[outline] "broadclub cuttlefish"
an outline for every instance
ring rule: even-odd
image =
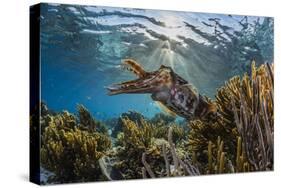
[[[109,89],[108,95],[129,94],[151,94],[151,98],[159,103],[173,113],[189,120],[194,119],[200,119],[204,118],[208,115],[216,113],[216,108],[215,104],[211,102],[197,92],[197,90],[187,81],[174,72],[171,67],[161,65],[159,69],[155,71],[151,72],[145,71],[141,65],[135,61],[131,59],[125,59],[122,64],[122,66],[131,72],[133,72],[138,78],[134,80],[128,81],[121,83],[114,84],[105,88]]]

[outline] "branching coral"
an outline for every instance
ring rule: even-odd
[[[150,122],[155,125],[167,125],[171,123],[175,123],[175,119],[177,119],[173,116],[164,114],[165,113],[158,113],[154,115],[155,116],[151,118]]]
[[[93,117],[91,115],[89,111],[82,105],[78,105],[77,109],[78,111],[78,115],[80,126],[83,127],[87,128],[89,131],[94,132],[95,132],[97,128],[96,125],[97,124]]]
[[[118,133],[122,132],[123,122],[122,118],[128,118],[133,121],[137,123],[137,124],[141,124],[141,120],[144,119],[145,119],[143,115],[142,114],[135,111],[129,111],[125,113],[122,113],[119,118],[113,118],[106,121],[106,125],[107,123],[108,127],[110,127],[112,132],[111,136],[115,138],[117,137]]]
[[[41,145],[41,163],[43,167],[55,173],[55,177],[54,177],[48,181],[54,182],[73,182],[99,180],[104,179],[99,167],[98,160],[105,155],[107,150],[111,148],[111,143],[110,139],[107,135],[94,131],[91,126],[87,131],[84,127],[82,130],[75,116],[66,111],[61,114],[58,114],[54,116],[48,115],[42,117],[42,122],[46,123],[44,132],[42,132]],[[82,109],[86,111],[80,113],[80,117],[84,117],[79,121],[83,123],[93,121],[92,116],[85,116],[85,114],[89,114],[87,110]]]
[[[118,144],[118,150],[116,154],[119,162],[114,165],[119,169],[126,179],[142,178],[141,169],[142,165],[141,160],[143,151],[147,153],[149,160],[155,162],[154,166],[161,168],[161,162],[163,165],[163,161],[159,160],[160,156],[160,145],[157,140],[153,137],[153,129],[152,125],[142,118],[140,121],[141,123],[139,124],[133,121],[126,117],[122,118],[123,124],[123,132],[118,135],[118,139],[116,143]]]
[[[165,138],[163,139],[167,140],[168,131],[169,127],[173,127],[173,142],[175,142],[177,143],[181,141],[186,139],[186,131],[183,126],[179,126],[177,122],[176,124],[175,117],[168,115],[166,115],[162,113],[159,113],[149,120],[150,124],[152,124],[154,128],[153,135],[156,138]]]
[[[246,156],[254,171],[269,170],[273,169],[273,147],[274,143],[273,136],[273,120],[274,116],[273,111],[274,98],[273,93],[274,84],[273,73],[273,65],[265,64],[256,70],[254,64],[252,67],[252,79],[251,83],[246,77],[243,83],[247,84],[251,84],[252,88],[247,91],[249,92],[243,92],[243,90],[239,90],[239,95],[241,99],[239,104],[233,98],[231,102],[238,131],[242,137],[243,147],[245,150]]]
[[[82,105],[78,105],[77,107],[79,123],[79,127],[82,129],[84,129],[91,132],[96,132],[96,131],[100,132],[104,134],[108,134],[108,131],[106,125],[103,123],[94,119],[88,110]]]
[[[198,120],[190,122],[190,131],[188,137],[189,151],[197,154],[198,160],[205,170],[209,159],[205,153],[208,151],[208,143],[215,143],[219,135],[224,144],[224,152],[226,152],[229,159],[234,162],[236,158],[235,171],[246,171],[269,170],[273,168],[273,84],[274,80],[273,73],[273,65],[265,64],[257,68],[253,62],[251,77],[246,74],[241,79],[237,76],[231,79],[222,87],[218,91],[216,97],[216,103],[218,110],[218,115],[215,121]],[[243,161],[243,165],[236,157],[242,155]],[[238,151],[237,146],[242,147]],[[244,157],[247,162],[244,162]],[[243,144],[240,146],[240,142]]]
[[[246,153],[242,152],[242,146],[241,139],[242,138],[238,137],[237,145],[236,160],[231,160],[230,157],[231,155],[224,151],[224,143],[218,135],[217,142],[215,144],[210,141],[208,143],[208,155],[207,153],[208,159],[208,165],[206,169],[204,169],[200,170],[207,174],[218,174],[225,173],[244,172],[248,172],[249,170],[249,164],[246,159],[244,154]]]
[[[184,128],[174,123],[172,123],[172,124],[160,126],[159,127],[155,127],[154,132],[153,134],[155,138],[164,138],[166,140],[168,139],[167,134],[168,136],[168,131],[169,127],[172,127],[173,135],[173,142],[178,143],[186,139],[186,133],[187,133],[184,129]]]
[[[116,155],[117,155],[117,160],[120,163],[116,163],[116,167],[123,173],[124,177],[128,179],[137,178],[141,178],[143,169],[142,170],[144,160],[148,160],[154,171],[156,176],[163,176],[164,171],[162,170],[165,166],[165,162],[161,155],[163,144],[168,145],[167,141],[168,130],[170,126],[174,136],[172,141],[178,144],[183,142],[186,138],[186,134],[185,130],[181,127],[177,126],[174,121],[176,119],[164,118],[165,121],[159,121],[162,116],[158,115],[158,116],[153,118],[153,120],[147,120],[143,118],[138,118],[137,121],[126,116],[121,118],[122,122],[122,132],[118,134],[116,144],[118,148]],[[178,148],[180,155],[182,155],[186,152]],[[132,171],[131,169],[135,169]]]
[[[249,172],[249,164],[246,160],[245,155],[242,151],[242,145],[240,136],[237,142],[238,143],[237,148],[236,164],[237,165],[233,166],[233,162],[229,159],[227,154],[224,150],[224,143],[219,136],[217,139],[217,143],[213,144],[210,140],[208,143],[208,153],[206,154],[208,157],[208,165],[206,169],[200,167],[196,159],[189,157],[190,156],[187,152],[183,157],[179,155],[173,142],[172,135],[172,127],[170,127],[168,133],[168,147],[164,143],[162,146],[162,153],[165,163],[165,167],[161,171],[162,173],[158,176],[154,173],[153,168],[146,159],[146,155],[145,151],[142,155],[142,162],[143,166],[142,171],[143,178],[152,177],[150,178],[161,177],[186,176],[194,176],[202,174],[219,174],[224,173],[245,172]]]
[[[168,131],[168,143],[169,149],[164,143],[162,146],[162,153],[165,163],[165,170],[162,170],[162,172],[159,177],[164,177],[162,176],[169,177],[174,176],[197,175],[201,175],[197,166],[193,164],[192,160],[186,154],[184,157],[180,157],[177,153],[175,145],[173,142],[172,133],[173,135],[173,129],[171,126]],[[142,162],[143,166],[142,171],[143,178],[147,178],[148,176],[152,178],[155,178],[156,176],[152,169],[151,165],[146,161],[146,154],[145,151],[142,155]]]

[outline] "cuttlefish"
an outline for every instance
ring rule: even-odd
[[[145,71],[141,65],[135,61],[131,59],[125,59],[122,64],[122,67],[134,73],[138,78],[134,80],[128,81],[121,83],[114,84],[105,88],[109,89],[108,95],[129,94],[151,94],[151,99],[158,102],[164,106],[170,111],[174,113],[179,116],[183,117],[189,120],[199,118],[203,118],[212,113],[216,113],[216,106],[211,102],[197,92],[197,91],[188,81],[184,79],[174,72],[172,68],[168,66],[161,65],[159,69],[155,71],[151,72]]]

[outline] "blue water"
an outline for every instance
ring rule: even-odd
[[[139,94],[108,96],[104,87],[122,81],[126,81],[135,78],[132,74],[121,69],[120,64],[123,58],[132,58],[138,61],[148,71],[157,70],[161,64],[171,66],[174,71],[193,84],[201,94],[214,98],[217,89],[224,84],[226,80],[235,75],[240,75],[248,71],[252,60],[259,64],[266,62],[273,62],[273,18],[262,17],[196,13],[182,12],[102,7],[52,4],[43,4],[41,8],[41,96],[43,101],[47,104],[49,108],[55,111],[67,110],[75,113],[77,104],[82,104],[89,109],[94,116],[101,120],[116,117],[125,112],[132,110],[140,112],[144,115],[150,117],[162,110],[151,100],[149,95]]]

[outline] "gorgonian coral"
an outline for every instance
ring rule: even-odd
[[[177,176],[196,175],[200,175],[200,172],[198,167],[192,161],[186,153],[184,156],[180,156],[177,151],[176,146],[173,141],[173,128],[169,127],[167,135],[168,143],[168,144],[164,143],[162,144],[162,148],[161,157],[162,155],[165,163],[165,165],[160,172],[156,173],[154,172],[157,172],[154,166],[152,165],[151,165],[150,161],[146,159],[147,154],[145,151],[142,155],[142,165],[143,163],[142,174],[143,178],[152,177],[150,178],[161,177],[170,177]]]
[[[150,160],[156,162],[155,166],[160,166],[161,161],[159,160],[160,156],[160,149],[156,143],[153,134],[153,129],[152,125],[147,122],[146,120],[142,119],[140,124],[136,123],[137,122],[131,120],[127,117],[121,119],[123,123],[122,126],[122,133],[119,133],[117,142],[118,148],[116,155],[118,161],[115,165],[122,173],[126,179],[133,179],[142,177],[141,171],[142,165],[141,161],[142,153],[146,151],[148,153]]]
[[[61,182],[75,182],[99,180],[105,179],[102,174],[99,165],[98,160],[102,158],[111,147],[111,141],[109,137],[103,133],[97,132],[93,123],[94,121],[85,108],[81,111],[81,106],[79,106],[79,120],[73,115],[66,111],[60,114],[52,115],[47,114],[41,117],[41,122],[45,124],[44,127],[41,138],[41,163],[43,167],[55,173],[55,176],[49,179],[50,183]],[[83,123],[88,122],[85,126],[80,125],[79,122]]]
[[[165,167],[165,161],[162,155],[162,149],[163,145],[167,146],[167,151],[169,152],[168,141],[167,143],[168,138],[167,137],[169,128],[170,126],[173,135],[172,142],[176,142],[178,147],[184,141],[186,137],[186,133],[183,128],[176,125],[175,122],[167,124],[163,121],[154,124],[149,121],[142,118],[138,122],[131,119],[125,116],[122,120],[122,132],[118,134],[116,143],[117,147],[116,158],[117,161],[115,166],[120,170],[126,179],[142,178],[143,174],[143,161],[149,161],[149,165],[153,170],[156,176],[164,176],[166,172],[162,169]],[[183,156],[185,152],[179,147],[176,149],[179,154],[179,156]],[[167,155],[170,161],[171,159],[171,154],[169,153]],[[156,121],[156,118],[153,119]]]
[[[250,171],[265,170],[269,170],[273,168],[273,111],[273,84],[274,80],[273,73],[273,64],[264,64],[257,68],[253,62],[252,67],[251,76],[245,74],[241,79],[238,75],[231,79],[222,87],[218,89],[216,97],[216,103],[218,111],[216,121],[196,120],[189,123],[190,131],[188,137],[189,151],[196,153],[198,160],[202,166],[207,167],[208,162],[208,158],[206,154],[208,151],[208,142],[215,143],[218,137],[224,142],[223,149],[226,153],[228,158],[232,161],[236,161],[236,166],[241,166],[236,156],[241,154],[251,164],[246,168]],[[241,153],[239,154],[237,149],[239,137],[241,137],[242,147]],[[242,171],[244,170],[240,167],[235,171]]]
[[[274,129],[273,125],[274,121],[274,88],[273,65],[265,64],[258,69],[255,68],[254,63],[252,66],[252,77],[250,82],[250,79],[246,77],[243,81],[244,85],[250,87],[247,85],[251,84],[252,88],[247,90],[247,92],[243,92],[243,89],[239,90],[241,100],[237,102],[232,97],[231,104],[234,114],[235,122],[237,126],[238,131],[242,138],[243,147],[246,154],[248,160],[251,165],[251,171],[272,170],[273,168],[273,156],[274,142],[273,135]]]

